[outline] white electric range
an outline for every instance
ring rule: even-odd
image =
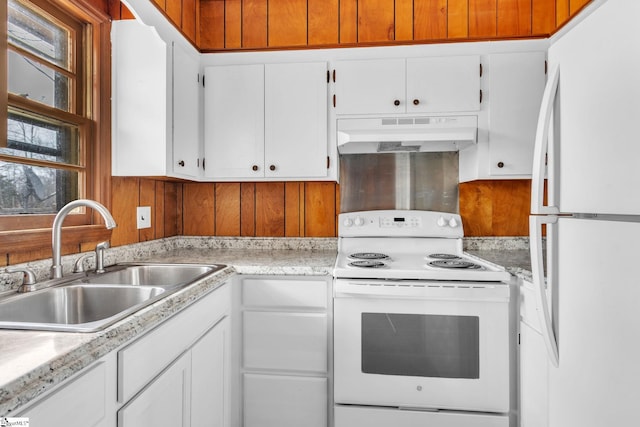
[[[394,210],[345,213],[340,215],[338,251],[334,272],[334,379],[335,427],[359,425],[380,426],[395,423],[405,426],[444,425],[455,427],[506,427],[510,424],[512,363],[512,320],[510,316],[510,274],[500,267],[463,253],[463,225],[459,215],[439,212]]]

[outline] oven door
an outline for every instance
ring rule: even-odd
[[[509,412],[509,285],[502,283],[485,284],[477,283],[443,283],[336,279],[334,290],[334,394],[336,404],[374,405],[407,408],[442,409],[504,413]]]

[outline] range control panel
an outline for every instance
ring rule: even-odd
[[[338,233],[339,237],[424,237],[457,238],[463,237],[463,229],[461,219],[458,214],[429,211],[403,210],[381,210],[379,211],[370,211],[343,213],[339,215],[339,222]]]

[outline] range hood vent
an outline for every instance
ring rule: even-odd
[[[406,152],[430,152],[459,151],[473,145],[477,142],[477,116],[450,116],[428,117],[423,116],[419,117],[355,118],[337,119],[337,127],[338,151],[343,154]]]

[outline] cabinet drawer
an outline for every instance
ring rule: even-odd
[[[118,401],[123,403],[127,401],[145,385],[149,382],[195,342],[203,334],[223,317],[229,313],[231,301],[230,296],[230,287],[225,284],[169,320],[118,352]]]
[[[327,379],[325,378],[244,374],[244,427],[327,427],[328,402],[327,391]]]
[[[328,296],[327,283],[326,279],[318,280],[309,279],[299,280],[269,279],[244,279],[242,283],[242,302],[244,306],[249,307],[297,308],[320,309],[326,309],[328,304]]]
[[[536,290],[530,282],[522,281],[520,288],[520,301],[519,305],[520,315],[520,320],[539,333],[541,333],[541,327],[537,311],[536,302]]]
[[[327,315],[323,313],[289,313],[257,312],[245,311],[243,316],[244,334],[244,368],[252,368],[277,369],[298,371],[327,372],[327,336],[328,332]]]

